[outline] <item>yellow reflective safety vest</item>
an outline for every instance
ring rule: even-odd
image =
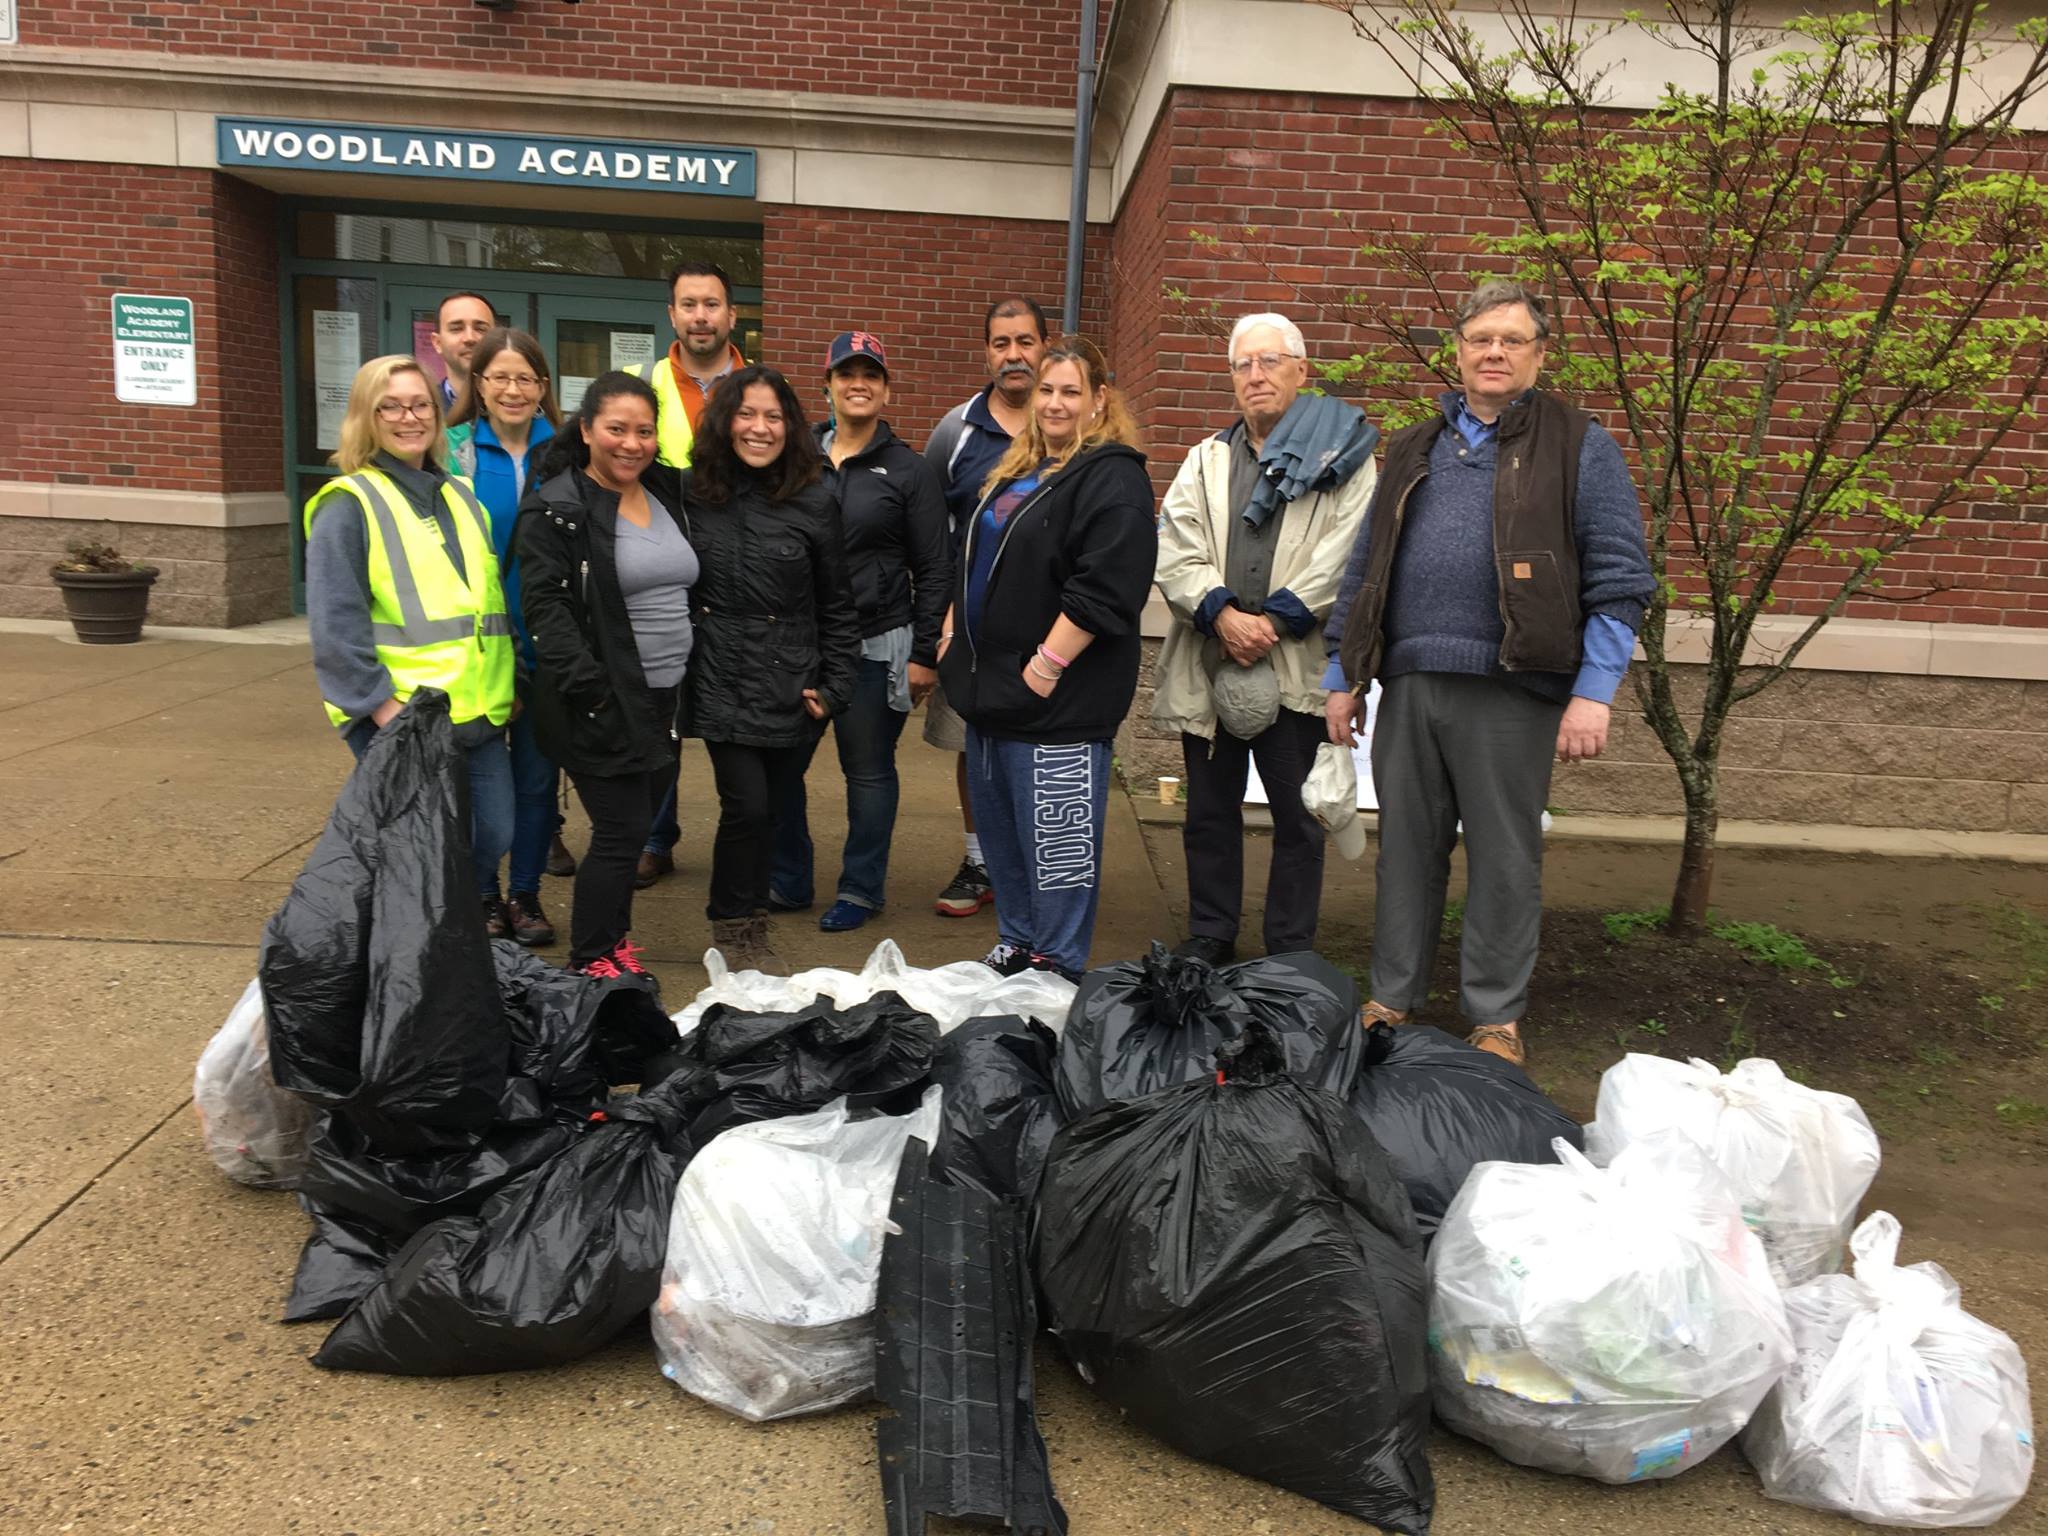
[[[653,387],[658,401],[657,424],[658,460],[678,469],[689,467],[693,443],[693,432],[689,415],[681,396],[672,359],[665,354],[645,364],[636,365],[630,372]]]
[[[437,524],[419,516],[387,474],[367,467],[322,486],[305,505],[304,518],[308,538],[318,509],[329,496],[352,495],[364,510],[373,636],[378,660],[388,669],[401,704],[422,687],[440,688],[450,699],[450,719],[458,723],[480,717],[503,726],[512,713],[515,683],[514,639],[486,511],[466,480],[450,477],[441,492],[452,512],[466,580],[447,553]],[[352,719],[328,701],[327,714],[337,729],[348,729]]]

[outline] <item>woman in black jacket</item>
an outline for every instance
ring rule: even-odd
[[[722,381],[699,419],[683,497],[701,570],[691,604],[697,645],[685,684],[685,731],[706,741],[720,803],[707,908],[715,944],[735,968],[787,974],[769,939],[767,917],[777,806],[795,796],[824,721],[845,711],[855,698],[861,639],[837,509],[820,480],[820,453],[793,391],[780,372],[754,364]]]
[[[832,495],[844,535],[851,588],[859,620],[861,653],[853,702],[832,724],[847,795],[847,830],[836,898],[818,920],[821,931],[855,930],[882,908],[900,790],[894,755],[907,713],[930,693],[936,679],[937,648],[950,589],[951,545],[946,508],[938,477],[920,455],[895,436],[882,414],[890,398],[887,359],[879,337],[856,330],[839,335],[829,348],[825,372],[833,419],[817,427],[825,487]],[[812,903],[814,860],[801,777],[792,795],[779,803],[776,850],[768,901],[773,910],[801,911]]]
[[[592,381],[574,418],[551,442],[525,493],[514,533],[522,576],[522,609],[538,663],[526,695],[540,749],[568,772],[591,821],[591,843],[574,876],[570,966],[593,975],[645,974],[630,938],[635,865],[650,822],[674,776],[680,741],[681,688],[693,646],[690,592],[699,575],[676,471],[657,462],[657,399],[647,383],[616,370]]]
[[[1039,967],[1075,978],[1086,968],[1096,910],[1113,738],[1134,696],[1140,657],[1139,619],[1152,583],[1158,549],[1153,493],[1131,422],[1098,348],[1074,337],[1046,351],[1037,370],[1031,419],[990,475],[963,540],[940,651],[944,693],[966,722],[969,790],[996,901],[1000,941],[985,962],[1003,974]]]

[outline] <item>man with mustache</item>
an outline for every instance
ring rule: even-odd
[[[687,469],[696,425],[715,385],[747,361],[730,339],[736,318],[728,274],[716,263],[685,260],[669,274],[669,318],[677,338],[666,355],[631,371],[654,387],[659,406],[657,418],[659,462]],[[673,849],[680,836],[673,787],[657,815],[634,875],[636,888],[646,888],[674,870]]]
[[[1012,294],[993,301],[985,315],[985,361],[991,383],[947,414],[935,428],[925,450],[926,461],[940,477],[957,555],[960,538],[980,505],[983,482],[1028,420],[1037,366],[1047,347],[1047,321],[1041,305],[1029,298]],[[928,744],[956,754],[956,780],[965,834],[965,857],[955,877],[936,898],[935,909],[941,916],[966,917],[975,915],[994,900],[968,798],[964,722],[945,700],[942,686],[927,696],[924,738]]]

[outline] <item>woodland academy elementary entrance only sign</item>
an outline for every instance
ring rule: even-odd
[[[111,297],[116,397],[119,402],[189,407],[197,403],[196,333],[193,302],[185,297],[117,293]]]

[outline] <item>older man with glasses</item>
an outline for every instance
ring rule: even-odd
[[[1189,453],[1163,501],[1156,580],[1174,618],[1154,670],[1153,719],[1181,735],[1188,804],[1183,836],[1189,891],[1189,937],[1177,952],[1219,965],[1233,959],[1242,910],[1244,832],[1242,805],[1253,760],[1269,793],[1274,831],[1262,933],[1268,954],[1313,948],[1319,914],[1324,850],[1322,827],[1304,810],[1300,791],[1324,734],[1323,631],[1343,565],[1374,487],[1371,452],[1378,435],[1354,406],[1303,391],[1310,372],[1302,333],[1285,315],[1247,314],[1234,328],[1227,354],[1238,412],[1235,421]]]
[[[1428,995],[1452,852],[1462,823],[1468,870],[1459,998],[1473,1044],[1521,1065],[1526,1054],[1520,1031],[1539,944],[1543,813],[1553,764],[1596,758],[1606,745],[1611,701],[1631,659],[1635,633],[1654,588],[1636,492],[1617,442],[1585,413],[1537,386],[1550,325],[1543,297],[1518,283],[1491,279],[1479,285],[1456,314],[1456,351],[1462,389],[1442,395],[1440,412],[1390,438],[1378,492],[1354,546],[1332,616],[1326,717],[1331,741],[1351,741],[1365,685],[1377,677],[1384,690],[1372,748],[1380,834],[1369,1019],[1404,1023]]]

